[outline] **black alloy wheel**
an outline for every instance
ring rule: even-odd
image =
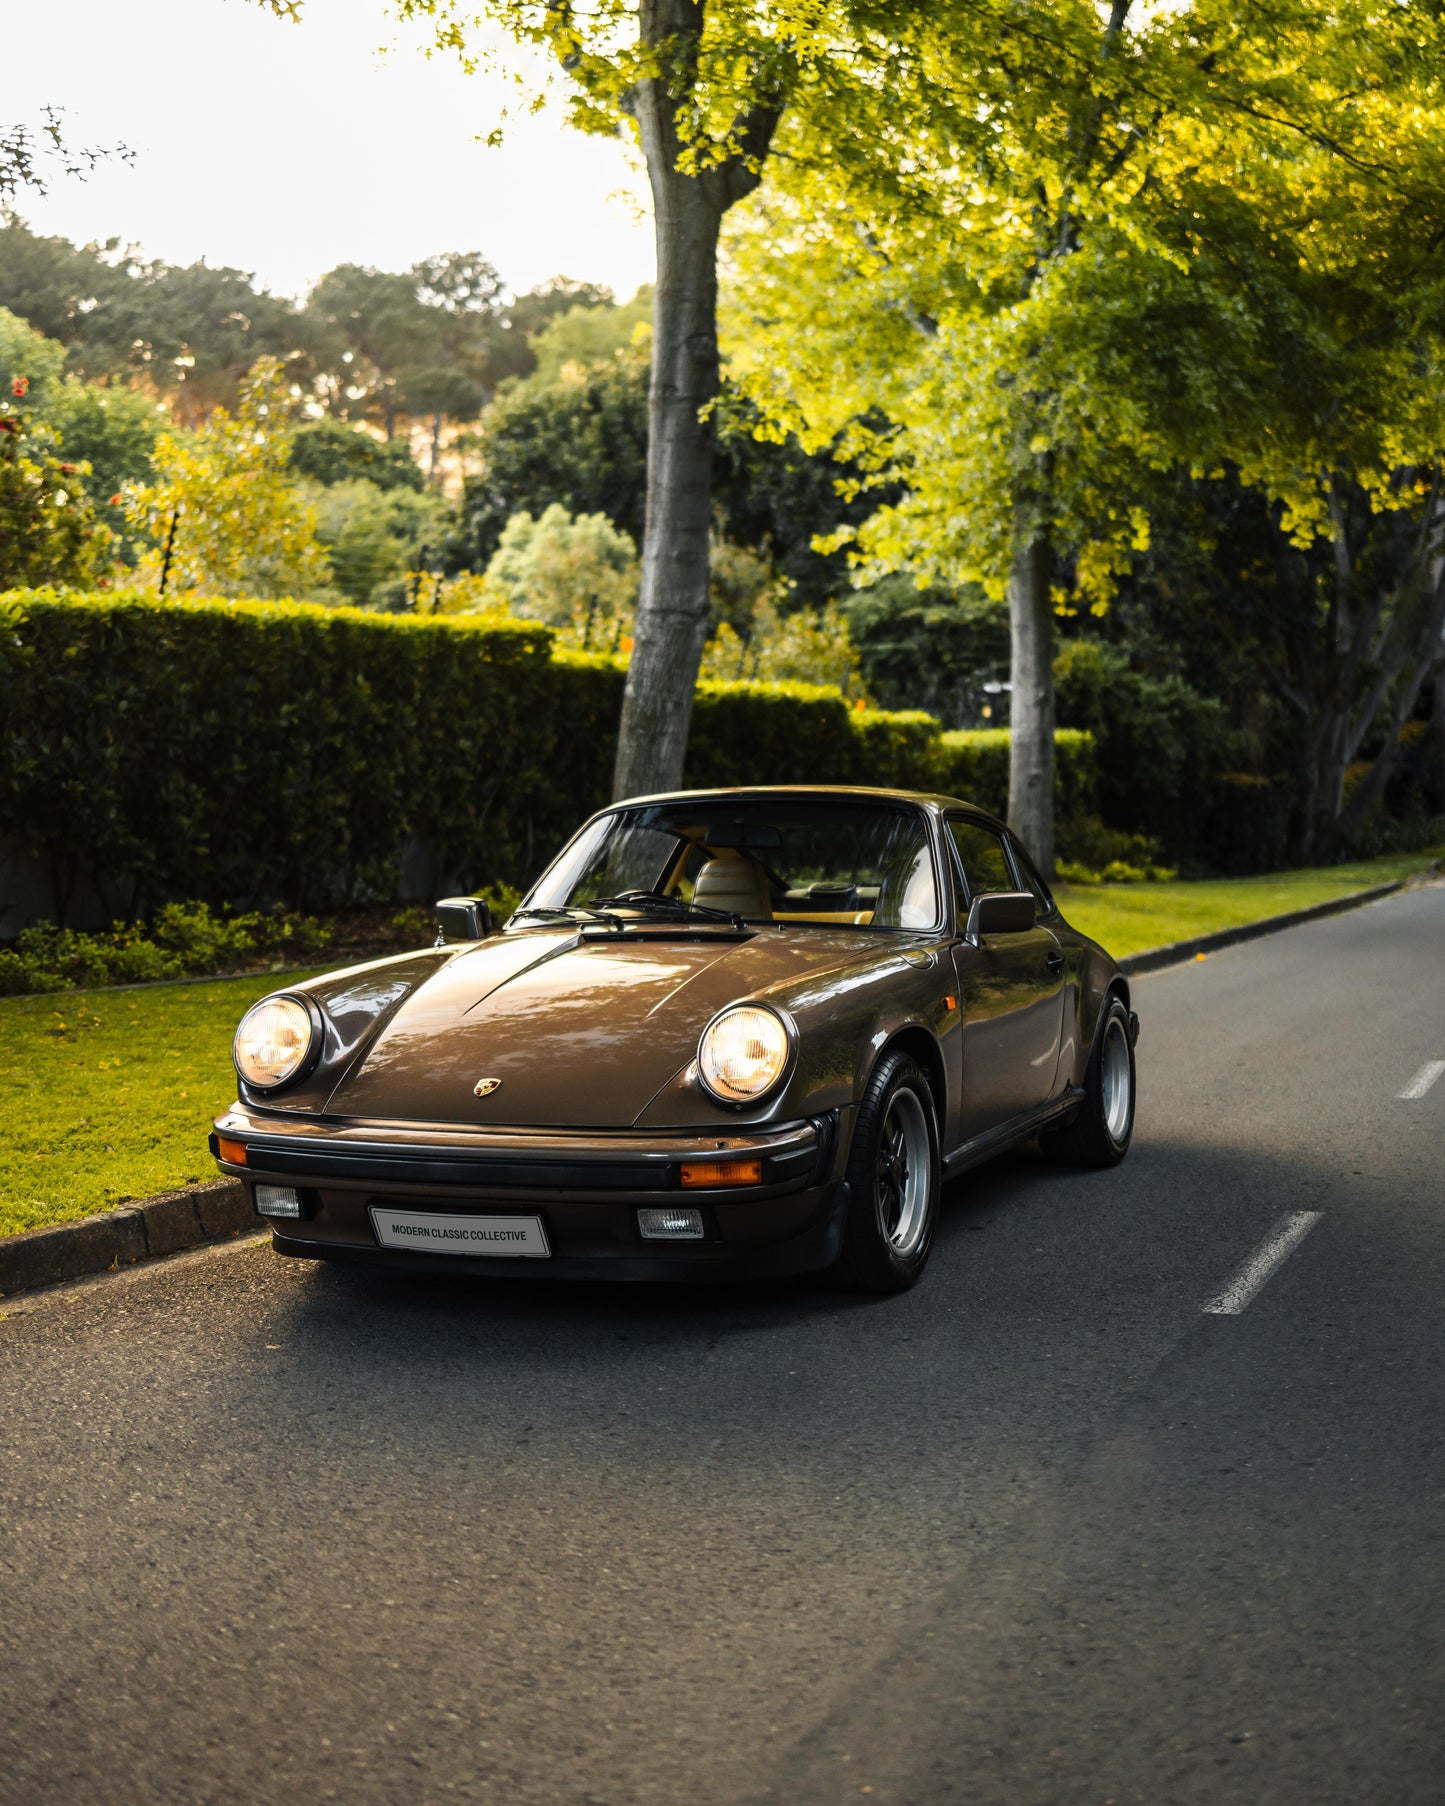
[[[871,1075],[855,1127],[846,1174],[850,1195],[843,1249],[832,1276],[846,1289],[875,1293],[903,1291],[913,1284],[926,1265],[938,1214],[941,1177],[938,1130],[931,1088],[923,1070],[906,1053],[886,1053]]]
[[[1128,1009],[1119,994],[1110,992],[1101,1014],[1085,1079],[1084,1097],[1074,1117],[1060,1128],[1040,1135],[1039,1145],[1046,1158],[1056,1164],[1100,1168],[1112,1167],[1122,1161],[1131,1145],[1136,1101],[1135,1028]]]

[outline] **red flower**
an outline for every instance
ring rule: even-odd
[[[120,493],[117,493],[110,498],[110,505],[115,506],[121,503],[122,498]]]
[[[24,375],[13,377],[11,387],[12,395],[16,397],[25,397],[29,386],[28,379]]]
[[[73,476],[76,471],[76,465],[65,463],[61,463],[58,468],[61,474],[67,476]]]
[[[0,416],[0,432],[15,434],[19,432],[19,423],[16,418]]]

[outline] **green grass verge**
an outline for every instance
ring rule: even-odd
[[[212,1118],[236,1096],[229,1050],[234,1027],[246,1008],[281,982],[274,973],[230,981],[206,981],[0,999],[0,1235],[72,1219],[217,1175],[205,1142]]]
[[[1242,879],[1187,882],[1055,886],[1059,903],[1069,923],[1099,942],[1116,958],[1301,909],[1424,871],[1445,853],[1444,847],[1416,854],[1381,858],[1347,865],[1283,872]]]
[[[72,1219],[214,1175],[205,1142],[211,1118],[235,1096],[229,1048],[235,1024],[248,1005],[277,986],[278,975],[0,999],[0,1234]],[[1426,869],[1445,849],[1428,853],[1249,879],[1185,883],[1058,887],[1061,904],[1070,922],[1105,945],[1116,957],[1317,903]]]

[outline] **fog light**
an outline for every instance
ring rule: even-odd
[[[301,1217],[301,1203],[297,1191],[292,1188],[258,1184],[255,1188],[255,1209],[257,1214],[268,1217],[297,1218]]]
[[[638,1210],[638,1224],[643,1239],[662,1239],[677,1240],[702,1239],[704,1234],[702,1213],[695,1209],[671,1209],[646,1208]]]

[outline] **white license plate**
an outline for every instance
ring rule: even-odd
[[[551,1255],[543,1224],[538,1216],[465,1215],[398,1210],[372,1205],[369,1210],[376,1238],[383,1247],[409,1249],[423,1252],[495,1257],[545,1258]]]

